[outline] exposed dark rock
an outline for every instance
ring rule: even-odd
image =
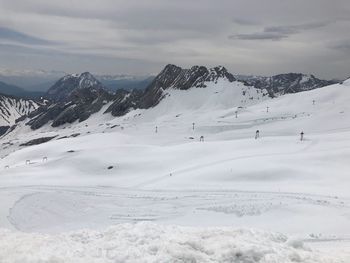
[[[27,117],[27,115],[24,115],[20,117],[15,120],[15,124],[16,123],[20,122],[26,119]]]
[[[35,130],[36,129],[40,128],[44,125],[53,120],[67,107],[69,107],[66,105],[54,104],[49,107],[43,106],[46,108],[46,112],[45,109],[38,110],[39,114],[33,118],[28,122],[27,121],[27,125],[30,125],[31,128]]]
[[[107,170],[108,169],[109,170],[115,168],[112,166],[108,166]]]
[[[208,81],[217,82],[219,78],[224,78],[231,82],[235,80],[234,76],[227,71],[225,67],[217,67],[209,69],[203,66],[194,66],[190,69],[183,69],[174,65],[168,64],[163,70],[151,83],[146,89],[144,94],[140,100],[139,107],[146,109],[157,105],[164,96],[164,90],[171,88],[186,90],[192,87],[201,88],[205,88]]]
[[[2,123],[6,123],[6,124],[2,126],[11,126],[13,125],[20,120],[26,119],[26,115],[30,114],[33,111],[38,107],[38,104],[32,100],[25,99],[19,98],[13,96],[0,94],[0,120]],[[13,118],[17,118],[16,122]]]
[[[228,72],[224,67],[217,67],[209,69],[203,66],[195,66],[190,69],[183,69],[177,66],[169,64],[154,79],[148,86],[145,91],[135,90],[131,92],[123,90],[118,90],[115,96],[113,104],[107,109],[105,113],[110,113],[114,116],[122,116],[129,112],[130,110],[138,108],[148,109],[148,108],[156,106],[165,96],[165,90],[172,88],[176,89],[185,90],[189,89],[193,87],[198,88],[206,88],[206,82],[217,82],[221,77],[231,82],[235,81],[234,76]]]
[[[86,73],[78,74],[68,75],[60,79],[49,89],[44,96],[55,102],[66,102],[69,97],[77,90],[82,90],[86,89],[93,90],[98,90],[103,89],[103,85],[97,80],[88,72],[84,72]]]
[[[10,126],[0,126],[0,136],[4,135],[10,128]]]
[[[80,136],[80,133],[73,133],[75,134],[71,134],[70,136],[63,136],[58,138],[57,140],[59,140],[69,138],[74,138]]]
[[[53,136],[49,137],[43,137],[34,139],[22,144],[19,145],[21,146],[29,146],[36,145],[40,144],[45,143],[53,139],[58,136]]]
[[[90,73],[86,72],[79,75],[69,75],[62,78],[47,92],[46,97],[52,100],[52,104],[48,106],[44,105],[28,116],[32,118],[27,124],[31,126],[32,129],[37,129],[51,121],[54,128],[64,124],[77,121],[81,122],[89,118],[91,114],[100,111],[103,106],[104,105],[113,99],[113,95],[108,92],[103,88],[102,84],[95,79]]]
[[[118,90],[115,95],[114,102],[108,108],[105,112],[106,113],[110,112],[113,116],[122,116],[129,112],[129,111],[138,107],[143,91],[138,90],[134,90],[130,92],[123,90]]]

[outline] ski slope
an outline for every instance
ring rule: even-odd
[[[119,261],[132,262],[139,255],[146,255],[144,262],[155,262],[164,258],[171,260],[196,260],[200,262],[230,262],[238,252],[233,247],[241,248],[244,262],[350,262],[350,179],[349,175],[350,139],[350,80],[346,82],[306,92],[269,99],[262,92],[237,84],[233,87],[221,82],[204,89],[191,89],[187,91],[170,90],[165,99],[152,109],[132,111],[123,117],[113,118],[108,114],[97,113],[84,122],[67,125],[60,129],[46,126],[34,132],[22,123],[12,132],[1,139],[3,148],[1,152],[0,227],[8,229],[0,231],[0,243],[6,244],[0,254],[4,262],[15,262],[23,258],[28,250],[39,248],[44,240],[50,240],[50,248],[54,255],[65,262],[80,262],[69,253],[64,257],[59,252],[68,241],[68,247],[84,249],[114,247],[113,253],[120,255]],[[58,136],[49,142],[35,146],[25,147],[19,145],[32,139],[50,136]],[[129,259],[123,251],[130,246],[128,238],[138,243]],[[41,250],[33,256],[34,260],[47,259],[47,251]],[[154,240],[171,244],[169,249],[153,247]],[[230,250],[220,240],[228,236],[233,238]],[[105,257],[94,261],[90,253],[85,262],[108,262]],[[283,242],[273,238],[276,232],[286,235]],[[204,236],[208,237],[210,245],[198,241]],[[242,99],[242,89],[250,94],[247,100]],[[14,245],[10,240],[21,240],[20,248]],[[149,240],[148,233],[159,233],[153,240]],[[254,139],[256,129],[260,131],[260,139]],[[300,131],[305,132],[305,139],[300,141]],[[32,247],[28,247],[28,240],[36,240]],[[187,241],[189,250],[184,251],[182,247]],[[204,142],[199,142],[199,136],[204,136]],[[291,240],[300,245],[294,248]],[[172,248],[182,253],[179,257]]]

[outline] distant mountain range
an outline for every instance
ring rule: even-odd
[[[46,93],[44,97],[51,101],[51,104],[43,106],[29,115],[31,119],[28,123],[32,129],[37,129],[50,122],[53,127],[56,127],[66,123],[72,123],[76,121],[83,121],[90,117],[90,115],[101,110],[105,105],[110,104],[103,113],[110,113],[114,116],[121,116],[133,109],[147,109],[155,106],[167,95],[166,91],[170,89],[186,90],[192,88],[206,88],[209,83],[217,84],[218,80],[223,80],[229,83],[236,81],[233,75],[227,71],[225,67],[215,67],[209,69],[203,66],[195,66],[190,69],[183,69],[174,65],[167,65],[152,81],[145,90],[135,89],[131,91],[120,89],[114,94],[109,91],[104,85],[91,74],[87,72],[80,74],[67,75],[56,82]],[[241,95],[243,97],[249,97],[249,93]]]
[[[7,95],[14,96],[21,98],[34,99],[40,98],[45,92],[37,91],[32,91],[26,90],[17,86],[5,83],[5,82],[0,81],[0,93]]]
[[[11,91],[11,89],[0,89],[0,92],[10,95],[32,97],[36,97],[44,93],[60,79],[68,74],[62,71],[27,70],[17,70],[1,69],[0,67],[0,81],[10,86],[16,86],[16,90],[20,88],[22,91]],[[145,89],[150,82],[154,79],[154,76],[147,75],[141,76],[137,76],[124,74],[114,75],[106,75],[95,75],[95,78],[101,82],[107,89],[114,91],[121,89],[129,90],[136,89]],[[28,92],[26,95],[24,91]]]
[[[27,70],[12,70],[0,68],[0,93],[22,97],[31,98],[35,98],[39,97],[57,82],[61,78],[67,75],[64,71]],[[235,78],[257,88],[268,90],[270,96],[277,96],[289,93],[304,91],[324,86],[338,82],[334,80],[325,80],[319,79],[312,75],[308,75],[300,73],[287,73],[285,74],[280,74],[269,77],[264,76],[244,75],[234,75]],[[149,84],[154,80],[155,76],[146,75],[142,76],[137,76],[125,74],[110,75],[106,74],[104,75],[95,75],[95,78],[102,83],[105,88],[114,92],[120,89],[130,91],[135,89],[142,90],[146,89]]]
[[[266,89],[271,97],[275,97],[286,94],[290,93],[294,93],[311,90],[317,88],[337,83],[337,81],[333,80],[325,80],[319,79],[312,75],[308,75],[300,73],[288,73],[284,74],[280,74],[269,77],[261,76],[257,76],[235,75],[237,79],[244,82],[248,85],[253,86],[260,89]]]
[[[142,90],[146,88],[152,81],[155,77],[153,76],[143,76],[121,75],[95,75],[96,79],[100,81],[106,88],[112,91],[115,91],[120,89],[129,90],[138,89]]]
[[[23,88],[24,90],[33,91],[38,91],[45,92],[60,78],[66,75],[67,73],[60,71],[56,71],[34,70],[19,70],[1,69],[0,67],[0,81]]]
[[[45,98],[45,103],[39,103],[37,107],[30,106],[34,101],[25,99],[21,103],[22,107],[29,107],[18,116],[27,115],[29,119],[26,123],[33,129],[37,129],[49,123],[54,127],[77,121],[81,122],[87,119],[94,113],[101,111],[117,116],[122,116],[134,109],[147,109],[157,106],[165,97],[170,96],[169,91],[174,90],[204,89],[214,85],[222,85],[226,88],[230,87],[234,89],[241,89],[240,97],[234,100],[245,102],[255,98],[262,99],[266,96],[272,97],[314,89],[333,84],[334,81],[321,80],[311,75],[306,75],[299,73],[282,74],[270,77],[234,75],[228,72],[226,68],[221,66],[210,68],[202,66],[194,66],[189,69],[184,69],[175,65],[168,64],[156,77],[134,77],[126,75],[118,75],[114,76],[106,75],[95,77],[89,72],[78,74],[69,74],[61,78],[44,93],[36,93]],[[34,94],[28,92],[18,87],[0,83],[0,92],[9,94],[24,98],[34,98]],[[10,112],[16,110],[13,106],[11,110],[0,104],[0,110]]]

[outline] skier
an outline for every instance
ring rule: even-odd
[[[300,134],[300,140],[303,141],[304,134],[303,130]]]
[[[200,136],[200,142],[204,142],[204,136]]]
[[[259,137],[259,130],[256,131],[255,139],[258,139]]]

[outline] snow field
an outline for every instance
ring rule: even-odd
[[[148,110],[135,110],[118,119],[98,112],[85,122],[66,125],[61,129],[46,126],[34,132],[22,124],[13,132],[0,140],[7,145],[1,150],[0,169],[0,226],[12,229],[1,231],[0,262],[42,262],[109,262],[105,252],[110,248],[116,262],[162,262],[166,261],[181,262],[291,262],[346,262],[349,257],[350,215],[350,179],[349,175],[350,141],[350,106],[348,102],[350,91],[348,84],[334,85],[316,90],[269,99],[258,92],[236,83],[234,87],[222,82],[207,88],[184,91],[170,90],[169,95],[158,106]],[[22,143],[38,137],[59,135],[49,143],[28,147],[18,147]],[[283,233],[323,252],[313,252],[290,241],[275,232]],[[75,133],[80,133],[79,137],[58,139]],[[255,141],[254,134],[259,128],[261,138]],[[305,141],[300,141],[300,131],[305,132]],[[43,250],[38,247],[46,241],[48,246]],[[260,229],[264,231],[243,230],[239,228]],[[247,98],[242,98],[243,89],[247,91]],[[199,142],[199,136],[204,136],[205,142]],[[44,156],[48,157],[47,163],[41,160]],[[28,166],[24,160],[32,160]],[[32,247],[29,240],[35,240]],[[238,109],[238,119],[234,115]],[[79,236],[78,241],[71,236]]]

